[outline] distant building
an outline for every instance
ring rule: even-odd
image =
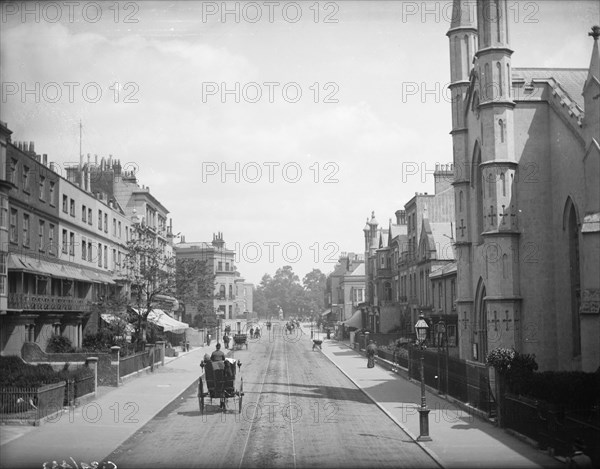
[[[211,243],[203,242],[185,242],[184,237],[180,243],[174,245],[175,253],[177,258],[200,260],[206,262],[210,269],[215,275],[215,289],[212,304],[213,310],[224,319],[233,319],[237,316],[253,311],[252,297],[253,286],[242,278],[235,265],[235,251],[226,248],[222,233],[213,234],[213,239]]]
[[[437,268],[439,264],[454,259],[453,254],[452,224],[454,220],[454,192],[452,186],[454,175],[452,165],[443,165],[437,164],[434,173],[434,194],[418,193],[405,204],[404,209],[396,211],[396,224],[390,220],[387,228],[380,227],[374,213],[367,221],[363,230],[365,246],[366,303],[363,308],[368,318],[367,323],[374,332],[386,332],[396,330],[408,335],[413,333],[413,326],[416,322],[421,311],[426,314],[431,310],[432,291],[429,276],[433,267]]]
[[[329,319],[336,322],[350,319],[360,304],[364,302],[364,257],[360,254],[342,252],[332,272],[327,276],[325,288],[325,309]]]

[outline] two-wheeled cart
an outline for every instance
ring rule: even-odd
[[[233,340],[234,350],[236,349],[240,350],[245,345],[246,349],[248,349],[248,344],[247,335],[245,334],[236,334],[233,336]]]
[[[242,364],[238,359],[226,358],[225,361],[204,361],[199,365],[204,369],[204,374],[199,379],[198,397],[200,410],[201,414],[204,414],[205,398],[209,397],[212,405],[212,399],[219,399],[219,407],[222,412],[226,412],[228,399],[233,399],[238,401],[239,410],[240,414],[242,410],[243,388],[243,379],[240,373],[235,373],[241,368]],[[236,386],[236,374],[239,374],[239,390]]]

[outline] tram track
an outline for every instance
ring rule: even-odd
[[[291,414],[296,407],[292,400],[292,391],[288,355],[287,338],[282,327],[279,332],[268,337],[267,345],[269,349],[266,366],[262,369],[262,379],[256,397],[256,401],[249,404],[254,406],[241,454],[238,467],[268,467],[276,461],[275,467],[282,467],[281,456],[291,456],[290,461],[286,461],[285,466],[297,468],[297,460],[294,425],[294,420]],[[270,450],[270,446],[278,440],[277,436],[288,433],[291,444],[291,452],[283,451],[279,448]],[[286,387],[285,394],[287,398],[285,405],[280,401],[282,394],[280,387],[284,382]],[[263,452],[257,454],[257,443],[252,444],[253,440],[264,443]],[[275,409],[279,410],[280,405],[283,409],[281,413],[284,423],[280,419],[280,415],[275,413]],[[266,419],[263,414],[264,408],[268,409],[269,414]],[[285,408],[289,411],[290,415],[286,417]],[[273,455],[273,459],[268,458],[269,454]],[[270,377],[272,382],[266,382]],[[284,375],[285,381],[281,380]],[[282,427],[287,427],[287,431]]]

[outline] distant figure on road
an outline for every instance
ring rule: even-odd
[[[402,343],[400,339],[399,339],[395,341],[395,347],[393,353],[393,359],[392,372],[400,371],[399,370],[399,366],[400,368],[399,362],[401,350]]]
[[[216,350],[212,353],[210,357],[211,361],[225,361],[225,356],[224,352],[220,350],[221,348],[221,344],[217,342],[216,346]]]
[[[584,453],[586,448],[584,443],[580,438],[576,438],[573,445],[573,452],[571,456],[566,459],[566,465],[567,469],[592,469],[593,466],[591,458]]]
[[[253,326],[250,330],[250,338],[252,339],[254,336],[254,330]]]
[[[225,335],[223,337],[223,341],[225,345],[225,348],[228,349],[229,347],[230,337],[229,337],[226,332]]]
[[[377,352],[377,347],[375,342],[371,340],[368,345],[366,349],[368,361],[368,365],[367,363],[368,368],[373,368],[375,363],[375,356]]]
[[[257,326],[254,331],[254,336],[256,339],[260,338],[260,328]]]

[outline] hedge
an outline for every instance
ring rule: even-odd
[[[76,380],[91,376],[93,376],[93,371],[85,366],[70,371],[67,363],[63,370],[57,372],[48,364],[42,364],[34,365],[26,363],[19,356],[2,356],[0,359],[0,381],[3,387],[38,387],[43,385],[56,383],[61,381]]]

